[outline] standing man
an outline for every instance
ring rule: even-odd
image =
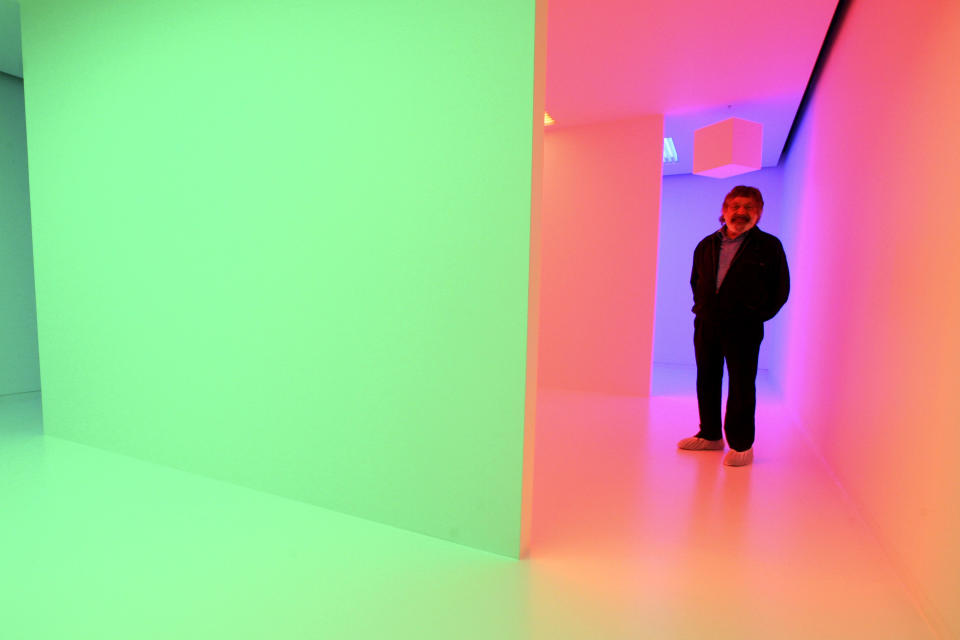
[[[762,213],[764,204],[760,191],[754,187],[736,186],[726,196],[722,204],[721,229],[702,240],[695,249],[691,279],[694,299],[695,329],[694,340],[697,369],[697,392],[701,430],[694,436],[682,439],[678,448],[690,450],[722,450],[724,446],[722,428],[730,449],[722,461],[729,466],[742,466],[752,463],[755,433],[756,379],[760,344],[764,336],[763,323],[774,317],[787,300],[789,291],[789,276],[785,253],[780,240],[756,227]],[[721,400],[724,359],[729,373],[729,389],[725,420],[721,425]]]

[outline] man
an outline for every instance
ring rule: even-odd
[[[700,422],[699,432],[693,437],[685,438],[678,443],[679,448],[690,450],[722,450],[724,446],[721,430],[721,401],[724,359],[729,373],[729,392],[723,428],[730,450],[722,461],[729,466],[742,466],[752,463],[755,432],[756,383],[759,349],[764,334],[763,323],[775,316],[789,296],[789,276],[785,253],[779,240],[756,226],[763,212],[763,201],[760,191],[754,187],[736,186],[726,196],[722,204],[721,229],[702,240],[695,249],[691,279],[694,298],[695,329],[694,340],[697,369],[697,392]]]

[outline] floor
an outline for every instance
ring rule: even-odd
[[[761,378],[755,464],[735,470],[721,466],[722,452],[679,452],[675,441],[696,431],[696,407],[689,368],[664,366],[655,371],[654,398],[639,398],[542,392],[536,454],[533,552],[521,562],[42,435],[39,394],[0,396],[0,636],[6,640],[327,638],[560,639],[674,638],[934,638],[826,468],[779,406],[775,391]]]

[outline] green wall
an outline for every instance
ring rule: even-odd
[[[27,152],[24,122],[24,102],[23,83],[21,79],[0,73],[0,395],[39,390],[40,385],[30,212],[27,172]]]
[[[534,0],[224,1],[24,0],[22,34],[33,205],[45,432],[102,447],[504,554],[516,556],[520,524],[533,94]]]

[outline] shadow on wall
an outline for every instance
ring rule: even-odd
[[[0,98],[0,173],[0,196],[4,200],[0,212],[0,355],[0,395],[37,391],[40,387],[35,286],[28,182],[23,80],[8,73],[19,71],[19,12],[10,10],[9,3],[0,3],[0,40],[6,48],[0,50]],[[16,37],[16,51],[10,51],[10,42],[2,36]],[[9,22],[15,18],[15,29]]]

